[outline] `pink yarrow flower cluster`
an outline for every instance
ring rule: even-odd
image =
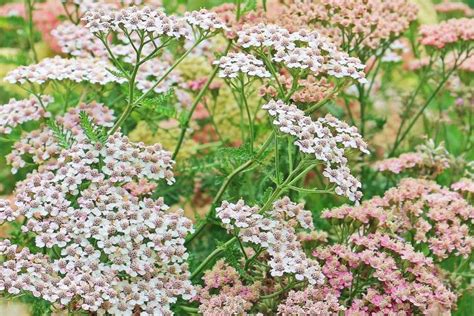
[[[452,2],[448,0],[444,0],[444,1],[440,3],[435,5],[434,7],[437,12],[446,14],[451,13],[461,13],[468,17],[474,15],[474,10],[469,7],[470,6],[465,3],[461,2]]]
[[[460,180],[451,185],[451,189],[455,191],[457,191],[465,193],[474,193],[474,181],[470,179],[464,178]]]
[[[322,284],[324,280],[318,263],[307,256],[303,250],[296,233],[296,228],[300,227],[301,229],[312,228],[312,221],[311,212],[304,210],[302,205],[293,203],[286,197],[273,203],[273,209],[265,216],[259,213],[259,208],[247,206],[243,200],[239,200],[236,204],[224,201],[220,207],[216,209],[217,216],[228,230],[237,232],[243,242],[259,245],[268,251],[270,258],[269,263],[270,269],[270,274],[274,277],[281,277],[285,274],[292,274],[298,281],[307,280],[311,285]]]
[[[414,168],[418,175],[425,173],[431,176],[440,173],[446,169],[450,168],[451,164],[450,156],[442,143],[436,146],[433,140],[428,140],[427,143],[416,146],[415,152],[405,153],[396,158],[389,158],[375,163],[374,168],[379,171],[388,171],[397,174]]]
[[[330,182],[336,184],[336,193],[340,195],[344,195],[353,201],[359,200],[363,194],[359,191],[361,184],[350,172],[350,170],[347,166],[348,160],[345,156],[346,149],[356,149],[368,154],[369,152],[365,143],[355,127],[352,127],[330,115],[314,121],[301,110],[297,108],[295,104],[287,104],[280,100],[276,101],[272,101],[262,106],[274,119],[273,124],[277,125],[281,132],[291,135],[296,137],[295,145],[304,153],[314,155],[316,159],[325,163],[326,167],[323,175],[328,178]]]
[[[427,243],[434,256],[444,259],[451,254],[468,257],[474,249],[474,239],[470,227],[474,217],[474,208],[459,194],[442,187],[432,181],[408,178],[402,180],[398,187],[389,190],[384,194],[385,209],[396,216],[396,220],[392,225],[392,229],[402,233],[411,231],[415,231],[414,240],[418,243]]]
[[[18,183],[12,207],[3,200],[0,204],[1,217],[9,220],[13,217],[23,216],[27,219],[22,228],[22,232],[32,234],[36,246],[43,249],[60,248],[51,255],[31,255],[26,247],[22,251],[5,240],[0,246],[0,253],[6,257],[0,269],[0,287],[10,293],[27,292],[62,306],[73,303],[73,309],[117,315],[130,315],[137,311],[144,315],[171,315],[170,306],[180,297],[189,301],[196,293],[189,279],[190,275],[186,261],[188,255],[184,245],[185,237],[193,230],[191,221],[182,215],[182,211],[171,212],[162,199],[141,198],[130,194],[123,186],[143,178],[153,182],[165,178],[169,184],[173,181],[171,153],[163,150],[159,144],[148,146],[131,143],[126,137],[116,132],[105,144],[79,141],[70,148],[63,150],[57,160],[28,175],[24,181]]]
[[[332,39],[341,44],[344,40],[347,46],[354,47],[359,45],[373,49],[379,48],[383,42],[400,35],[409,27],[410,23],[416,20],[418,11],[416,5],[407,0],[393,0],[389,1],[379,0],[321,0],[319,1],[296,1],[283,11],[283,13],[273,18],[274,22],[283,25],[287,25],[293,29],[299,29],[300,25],[309,25],[315,28],[331,35]]]
[[[248,315],[247,312],[253,307],[259,296],[260,288],[260,283],[256,282],[249,286],[244,285],[240,279],[237,270],[227,264],[223,260],[219,260],[211,270],[207,270],[203,278],[204,286],[198,290],[196,299],[200,302],[199,311],[204,315]]]
[[[351,78],[362,83],[367,83],[363,70],[365,67],[358,58],[350,57],[346,53],[339,51],[336,47],[329,39],[322,36],[317,31],[311,31],[301,30],[298,32],[291,32],[284,28],[273,24],[259,24],[252,26],[247,26],[237,33],[238,37],[237,44],[243,48],[251,48],[257,52],[263,49],[269,49],[272,53],[272,60],[277,63],[283,65],[291,70],[295,70],[310,71],[316,74],[324,73],[339,78]]]
[[[45,110],[46,106],[54,100],[49,96],[41,96],[41,103],[36,97],[23,100],[18,100],[12,99],[6,104],[0,106],[0,134],[10,134],[14,128],[28,121],[36,121],[42,118],[49,117],[50,113]]]
[[[423,164],[424,158],[421,153],[405,153],[396,158],[391,158],[380,161],[375,164],[375,169],[381,171],[389,171],[393,173],[398,174],[403,171],[407,169],[411,169],[415,167]]]
[[[433,25],[422,25],[420,29],[421,44],[434,47],[440,49],[452,44],[460,42],[470,42],[474,41],[474,19],[466,18],[462,18],[458,19],[452,19]]]
[[[278,307],[278,313],[282,315],[337,315],[344,311],[345,307],[339,303],[337,292],[330,288],[326,287],[317,287],[308,286],[304,290],[296,291],[293,290],[289,292],[287,297]]]
[[[344,290],[349,290],[358,284],[370,283],[370,285],[360,289],[346,313],[351,314],[382,314],[387,315],[419,313],[429,315],[450,311],[455,305],[457,297],[444,282],[437,269],[430,258],[425,257],[423,253],[415,251],[412,246],[404,242],[380,233],[376,233],[365,236],[353,236],[347,245],[338,244],[317,249],[312,254],[324,262],[322,268],[330,287],[340,295]]]
[[[442,187],[432,181],[407,178],[401,181],[399,186],[388,190],[383,197],[376,197],[364,202],[358,206],[344,206],[324,211],[322,217],[330,220],[336,224],[343,224],[353,222],[357,222],[349,229],[349,233],[358,233],[362,223],[366,229],[375,230],[379,229],[396,233],[402,238],[409,238],[415,247],[425,243],[431,251],[430,255],[439,259],[445,259],[452,255],[468,257],[474,249],[474,239],[472,235],[471,223],[474,218],[474,208],[458,193]]]
[[[43,84],[49,81],[58,81],[69,80],[77,83],[88,82],[86,83],[105,85],[109,83],[123,83],[127,79],[114,76],[108,69],[114,69],[108,62],[102,59],[88,58],[75,58],[67,59],[57,56],[44,59],[37,64],[26,66],[22,66],[11,71],[7,75],[4,80],[12,84],[17,83],[22,84],[27,83]]]

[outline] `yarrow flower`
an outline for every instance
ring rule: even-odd
[[[411,169],[415,169],[419,178],[421,174],[426,174],[432,177],[451,167],[451,157],[445,148],[443,143],[436,145],[433,140],[430,139],[424,144],[419,145],[415,147],[415,152],[405,153],[396,158],[389,158],[375,163],[374,168],[380,171],[389,171],[396,174]]]
[[[387,191],[383,197],[376,197],[364,202],[358,206],[346,206],[324,211],[322,217],[328,219],[337,224],[345,223],[349,221],[355,221],[366,226],[366,230],[372,230],[379,229],[395,233],[404,238],[410,238],[414,245],[426,244],[435,258],[444,259],[452,254],[459,256],[468,257],[474,249],[474,241],[470,224],[474,218],[474,208],[460,194],[441,187],[432,181],[407,178],[402,180],[398,186]],[[350,234],[359,232],[360,225],[354,223],[349,230]]]
[[[400,35],[408,28],[411,22],[417,20],[417,7],[408,0],[395,0],[391,1],[377,0],[355,0],[347,1],[336,0],[302,1],[295,1],[275,17],[268,17],[272,22],[295,31],[299,30],[301,25],[309,26],[330,36],[332,40],[339,44],[344,44],[346,48],[360,46],[373,49],[379,48],[383,42]]]
[[[474,249],[474,241],[470,224],[474,218],[474,208],[459,194],[442,187],[431,181],[407,178],[402,180],[398,187],[388,190],[383,197],[385,202],[384,209],[395,215],[391,228],[401,233],[415,231],[414,240],[419,243],[427,243],[434,255],[442,259],[446,258],[451,254],[468,257]]]
[[[247,311],[251,309],[259,297],[260,287],[260,283],[256,282],[249,286],[243,284],[236,269],[226,264],[224,260],[218,260],[212,269],[206,272],[203,278],[204,286],[197,291],[197,299],[200,303],[199,310],[203,315],[247,315]]]
[[[12,168],[11,172],[15,173],[26,165],[27,156],[35,162],[33,163],[40,165],[60,154],[61,148],[53,132],[49,127],[45,125],[39,129],[27,133],[22,136],[20,140],[15,143],[11,152],[6,157],[6,161]],[[82,140],[86,138],[84,133],[80,126],[80,119],[79,115],[82,110],[87,114],[94,124],[101,127],[112,127],[115,117],[112,110],[98,103],[93,102],[88,104],[82,103],[78,107],[70,109],[62,116],[56,116],[54,120],[72,135],[77,140]]]
[[[240,73],[244,74],[250,77],[266,78],[271,76],[270,72],[265,69],[264,63],[253,56],[253,55],[241,53],[229,53],[229,54],[214,62],[214,64],[219,65],[220,70],[219,77],[224,78],[234,78],[238,77]]]
[[[452,44],[459,42],[470,42],[474,41],[474,19],[464,18],[452,19],[438,23],[440,24],[430,25],[422,25],[420,29],[421,44],[434,47],[440,49]]]
[[[14,128],[28,121],[35,121],[50,116],[50,113],[45,110],[46,106],[53,101],[53,98],[49,96],[41,96],[41,102],[35,97],[24,100],[18,100],[12,99],[6,104],[0,106],[0,134],[10,134]]]
[[[227,26],[224,22],[220,20],[219,16],[215,12],[211,12],[205,9],[202,9],[198,11],[187,12],[185,15],[186,20],[190,25],[195,26],[205,31],[227,30]]]
[[[359,200],[363,194],[359,191],[361,184],[351,173],[347,165],[348,161],[345,155],[345,150],[353,148],[361,151],[364,153],[369,153],[367,146],[355,127],[352,127],[330,115],[314,121],[301,110],[297,108],[295,104],[285,104],[282,100],[276,101],[272,101],[262,106],[274,119],[273,123],[278,127],[281,132],[291,135],[296,137],[295,145],[304,153],[314,155],[317,160],[323,161],[326,165],[324,176],[328,178],[330,182],[336,184],[336,193],[340,195],[344,195],[353,201]]]
[[[457,297],[444,282],[440,274],[430,258],[425,257],[423,253],[415,251],[412,246],[404,242],[380,233],[363,236],[354,235],[349,241],[347,245],[338,244],[316,249],[313,255],[324,262],[322,268],[330,287],[339,295],[345,290],[349,290],[355,286],[358,279],[363,278],[358,282],[362,283],[366,280],[370,280],[370,286],[361,289],[348,307],[346,314],[383,314],[388,315],[410,313],[418,313],[429,315],[438,312],[449,311],[454,307]]]
[[[119,83],[124,83],[126,79],[115,76],[106,69],[114,69],[107,61],[101,59],[89,58],[75,58],[67,59],[56,56],[55,57],[43,59],[40,63],[32,65],[19,67],[9,72],[4,80],[12,84],[17,83],[22,84],[27,83],[43,84],[51,80],[57,81],[68,80],[78,83],[85,82],[95,84],[105,85],[112,82]]]
[[[13,204],[4,201],[0,202],[0,212],[2,219],[10,220],[24,215],[26,222],[22,227],[23,233],[33,233],[35,245],[42,249],[59,248],[53,255],[32,255],[27,248],[20,249],[6,240],[0,244],[0,252],[4,258],[3,264],[0,268],[0,288],[10,293],[30,292],[37,297],[65,306],[74,301],[74,308],[95,312],[100,311],[116,315],[129,315],[138,310],[144,315],[171,314],[170,305],[176,302],[178,296],[189,301],[196,293],[189,279],[186,250],[184,243],[186,235],[193,231],[191,221],[183,216],[182,211],[170,212],[162,198],[155,199],[138,197],[129,193],[123,186],[144,179],[151,181],[166,179],[169,184],[173,182],[171,153],[163,150],[159,144],[151,146],[130,143],[126,137],[117,133],[110,136],[105,144],[92,144],[85,140],[79,140],[69,149],[64,149],[55,161],[28,175],[24,181],[18,183]]]
[[[224,201],[221,206],[216,209],[217,216],[229,231],[236,231],[243,242],[259,245],[267,250],[270,256],[269,265],[271,269],[270,272],[273,277],[280,277],[287,273],[294,275],[298,281],[307,280],[310,284],[314,285],[323,283],[323,278],[318,263],[310,258],[307,257],[298,239],[295,229],[299,227],[303,229],[312,227],[312,221],[311,212],[304,210],[302,206],[292,202],[286,197],[273,203],[273,209],[265,216],[259,213],[259,208],[247,206],[243,200],[240,200],[235,204]]]
[[[56,40],[63,53],[72,55],[72,56],[85,58],[93,56],[98,57],[104,57],[108,55],[106,49],[100,41],[95,37],[91,33],[88,29],[80,25],[76,25],[70,22],[64,22],[57,26],[51,33]]]
[[[469,7],[470,6],[465,3],[461,2],[453,2],[446,0],[442,1],[444,2],[439,3],[434,6],[436,12],[441,13],[447,14],[450,13],[461,13],[468,17],[472,16],[474,14],[474,10]]]
[[[337,315],[345,310],[345,307],[339,303],[337,292],[330,288],[326,287],[314,287],[310,286],[300,291],[295,291],[293,290],[288,293],[288,297],[278,306],[278,313],[282,315]]]
[[[92,33],[99,34],[101,33],[106,34],[111,31],[127,31],[125,32],[142,31],[149,32],[155,37],[166,36],[179,39],[182,38],[190,37],[190,28],[185,19],[174,16],[167,16],[163,11],[154,9],[147,7],[140,8],[136,7],[131,7],[118,10],[92,10],[85,13],[82,19],[85,23],[85,25]]]
[[[451,185],[451,188],[452,190],[466,193],[474,193],[474,181],[470,179],[464,178]]]
[[[314,31],[309,32],[303,29],[297,32],[290,32],[286,29],[274,24],[259,24],[247,26],[237,33],[238,37],[237,44],[243,48],[251,48],[257,51],[266,48],[273,51],[272,60],[277,63],[283,65],[289,69],[299,69],[303,71],[308,70],[315,74],[325,73],[338,78],[348,77],[363,83],[367,82],[363,70],[365,67],[358,58],[348,56],[346,53],[339,51],[336,47],[328,38],[321,36],[318,32]]]

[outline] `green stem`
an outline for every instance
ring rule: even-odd
[[[34,4],[34,0],[25,0],[25,5],[27,14],[28,24],[28,40],[31,51],[33,55],[33,59],[34,63],[38,63],[38,56],[35,48],[34,37],[34,24],[33,20]]]
[[[180,150],[184,140],[184,138],[193,114],[197,106],[207,91],[211,83],[214,79],[217,74],[219,69],[219,65],[216,65],[213,70],[213,71],[204,86],[196,97],[186,118],[182,126],[180,136],[176,147],[173,154],[173,159],[176,158]],[[224,53],[225,56],[230,49],[233,41],[229,41],[228,45]],[[196,46],[195,44],[187,53]]]
[[[219,189],[212,202],[210,211],[209,211],[205,221],[201,222],[201,224],[196,228],[195,232],[188,237],[185,242],[185,245],[187,245],[193,241],[204,229],[208,223],[209,219],[212,218],[214,209],[232,180],[238,175],[250,167],[260,158],[270,145],[273,139],[273,132],[261,147],[254,157],[238,167],[231,173],[225,178],[224,182]]]
[[[388,157],[392,157],[395,153],[399,146],[401,144],[413,127],[418,119],[436,96],[441,89],[449,78],[453,70],[451,70],[442,80],[434,91],[425,103],[416,114],[414,118],[410,123],[403,133],[399,134],[402,136],[396,138],[396,141]]]
[[[232,238],[222,245],[215,249],[212,253],[207,256],[204,260],[192,273],[190,277],[191,280],[196,278],[205,268],[209,263],[211,261],[217,256],[223,252],[227,247],[231,245],[238,240],[237,239],[236,237],[232,237]]]

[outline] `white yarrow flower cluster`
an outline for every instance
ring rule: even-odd
[[[257,24],[259,25],[247,26],[237,33],[238,37],[237,44],[243,48],[248,48],[260,51],[263,49],[271,50],[272,60],[277,63],[281,63],[289,69],[309,70],[315,74],[324,73],[340,78],[347,77],[363,83],[367,82],[364,71],[365,66],[358,58],[350,57],[344,52],[339,51],[335,45],[327,38],[322,36],[317,31],[311,31],[301,30],[297,32],[291,32],[284,28],[273,24]]]
[[[80,25],[76,25],[70,22],[63,22],[50,32],[56,40],[63,53],[72,55],[72,56],[85,58],[93,56],[96,57],[107,57],[107,52],[100,40],[93,36],[88,29]]]
[[[167,72],[171,65],[168,61],[164,60],[152,60],[143,64],[140,68],[137,74],[136,79],[136,86],[140,91],[145,92],[152,88],[160,78],[162,78]],[[175,85],[182,81],[180,76],[176,70],[166,75],[157,86],[153,88],[153,91],[157,93],[164,93],[168,91]]]
[[[211,12],[205,9],[202,9],[198,11],[185,12],[185,16],[186,20],[190,25],[195,26],[203,30],[207,31],[226,30],[228,29],[226,25],[218,16],[215,12]]]
[[[11,152],[6,157],[6,162],[12,167],[11,172],[15,174],[20,169],[26,166],[26,160],[31,160],[36,164],[41,165],[52,158],[56,158],[59,154],[61,149],[54,134],[48,126],[44,125],[39,129],[26,133],[14,144]],[[93,102],[88,104],[82,103],[78,107],[70,109],[62,116],[56,116],[55,119],[65,130],[69,131],[75,140],[81,140],[85,139],[84,133],[80,126],[80,111],[84,111],[95,125],[103,127],[111,127],[115,119],[112,110],[98,103]]]
[[[259,208],[246,205],[244,201],[240,200],[235,204],[224,201],[220,207],[216,209],[217,217],[223,222],[225,227],[231,231],[238,230],[239,238],[244,242],[252,243],[265,248],[270,256],[269,264],[271,268],[270,272],[273,277],[280,277],[287,273],[294,275],[297,280],[301,281],[306,280],[313,285],[317,284],[320,285],[324,282],[324,277],[317,261],[307,257],[297,237],[295,228],[298,226],[304,229],[313,227],[311,212],[304,210],[302,205],[291,202],[289,198],[286,197],[275,202],[271,211],[267,213],[268,217],[259,213]]]
[[[263,62],[252,55],[243,53],[230,53],[226,56],[224,56],[218,60],[213,63],[219,65],[220,70],[219,77],[224,78],[235,78],[239,76],[239,74],[244,74],[250,77],[266,78],[271,76],[270,72],[266,70]]]
[[[75,58],[67,59],[56,56],[52,58],[47,58],[36,64],[19,67],[9,72],[5,78],[6,81],[13,84],[18,83],[22,84],[29,83],[42,84],[52,80],[57,81],[69,80],[78,83],[87,82],[93,84],[105,85],[109,83],[122,83],[126,81],[125,78],[116,77],[106,69],[115,69],[108,62],[102,59],[90,58]]]
[[[137,7],[131,7],[115,11],[93,10],[89,11],[84,15],[83,20],[92,33],[108,33],[112,31],[123,31],[129,33],[136,31],[144,31],[153,35],[154,38],[164,36],[172,37],[176,39],[190,37],[191,30],[185,19],[179,17],[166,15],[162,10],[152,9],[148,7],[139,8]]]
[[[35,121],[45,117],[49,117],[50,113],[43,108],[53,101],[52,97],[48,96],[41,96],[42,105],[36,97],[30,98],[31,99],[19,100],[11,99],[8,103],[0,106],[0,134],[10,134],[14,128],[28,121]]]
[[[152,146],[130,143],[126,137],[116,132],[104,145],[80,140],[70,148],[62,151],[57,159],[46,166],[28,175],[26,179],[18,184],[12,204],[0,200],[0,221],[12,220],[21,216],[26,217],[26,223],[22,227],[22,232],[33,234],[35,245],[43,249],[58,247],[54,255],[32,255],[27,248],[20,250],[7,240],[0,243],[0,253],[3,263],[0,267],[0,289],[15,294],[26,291],[51,302],[64,306],[74,301],[73,307],[102,314],[106,312],[113,315],[131,315],[138,310],[144,315],[167,315],[171,313],[170,306],[180,297],[187,301],[195,295],[195,290],[189,279],[190,275],[186,261],[188,255],[184,244],[186,236],[193,230],[191,221],[184,216],[181,210],[176,212],[170,211],[162,198],[154,199],[134,195],[126,189],[128,183],[138,183],[142,178],[151,181],[165,178],[170,183],[173,179],[171,154],[163,150],[159,144]]]
[[[281,132],[292,135],[296,137],[295,144],[303,153],[314,155],[316,159],[324,162],[326,166],[325,170],[323,174],[332,183],[336,184],[336,193],[340,195],[344,195],[353,201],[359,201],[363,194],[359,191],[361,184],[351,173],[347,165],[348,161],[344,154],[347,149],[357,149],[364,153],[368,154],[367,144],[363,140],[356,127],[351,127],[345,123],[328,114],[326,117],[314,121],[301,110],[297,108],[295,104],[287,104],[280,100],[276,101],[273,100],[263,106],[274,119],[273,124],[277,125]]]

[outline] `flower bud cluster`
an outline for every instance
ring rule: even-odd
[[[301,110],[297,108],[293,103],[289,105],[280,100],[276,101],[273,100],[263,106],[274,119],[273,124],[277,125],[281,132],[291,135],[296,137],[295,145],[304,153],[314,155],[317,160],[323,161],[326,165],[324,176],[328,178],[330,182],[336,184],[336,193],[340,195],[344,195],[353,201],[359,200],[363,194],[359,191],[361,184],[351,173],[347,166],[348,160],[345,155],[346,149],[358,149],[364,153],[368,153],[367,146],[355,127],[352,127],[330,115],[314,121]]]

